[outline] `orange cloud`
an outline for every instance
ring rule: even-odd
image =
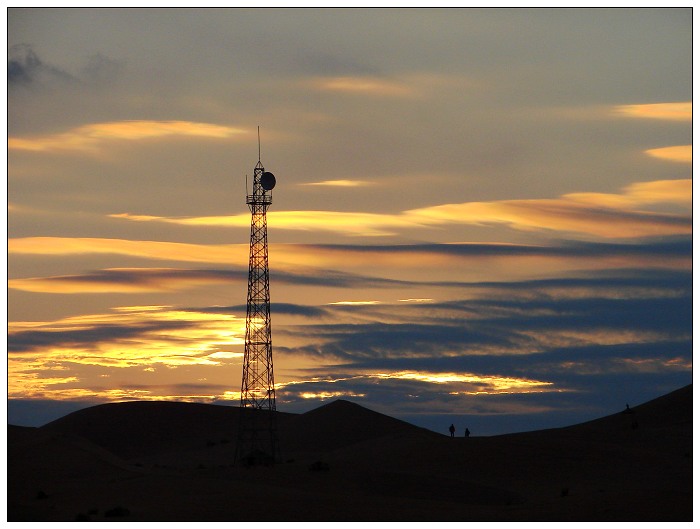
[[[8,327],[8,396],[12,398],[102,398],[113,399],[152,396],[151,391],[120,388],[117,381],[110,387],[104,376],[96,383],[96,373],[108,373],[129,368],[152,372],[154,367],[167,368],[217,367],[240,362],[241,353],[230,352],[232,348],[242,349],[245,325],[244,319],[228,314],[214,314],[179,310],[171,307],[118,307],[107,313],[85,315],[44,322],[9,322]]]
[[[133,121],[106,122],[81,126],[66,132],[50,135],[21,138],[17,137],[8,137],[8,149],[40,152],[66,150],[94,150],[107,141],[113,141],[117,140],[128,141],[177,136],[185,136],[221,139],[247,133],[242,129],[212,124],[183,121],[158,121],[137,120]]]
[[[680,146],[673,146],[646,150],[645,153],[653,157],[674,162],[688,163],[692,163],[692,145],[682,145]]]
[[[398,96],[403,97],[411,95],[414,92],[405,84],[376,77],[364,76],[342,76],[338,77],[323,77],[312,79],[309,84],[317,90],[331,92],[336,92],[352,94],[376,96]]]
[[[664,214],[636,210],[640,206],[663,204],[690,205],[692,198],[691,180],[673,180],[631,184],[619,194],[587,193],[572,193],[553,199],[510,200],[487,202],[472,202],[438,205],[391,214],[321,211],[292,211],[272,212],[268,214],[268,223],[276,229],[327,231],[353,236],[379,236],[394,235],[398,229],[431,227],[452,224],[472,224],[476,225],[503,224],[515,229],[529,231],[537,230],[576,233],[606,238],[637,237],[692,233],[692,226],[689,216]],[[248,226],[249,215],[176,218],[123,214],[114,217],[137,221],[152,221],[191,225],[214,226]]]
[[[237,279],[244,280],[241,275],[236,276],[235,272],[154,268],[111,268],[96,272],[78,275],[70,275],[13,279],[8,280],[8,288],[29,292],[62,294],[85,293],[133,293],[164,292],[189,289],[204,285],[227,283]]]
[[[238,265],[246,265],[248,261],[248,244],[204,245],[154,241],[138,241],[119,239],[85,238],[39,237],[20,238],[8,239],[8,254],[53,255],[97,254],[115,254],[163,260],[216,263]]]
[[[492,202],[481,202],[444,205],[409,211],[408,214],[421,219],[424,224],[504,224],[514,229],[529,231],[551,231],[575,233],[598,236],[604,238],[621,238],[692,233],[692,223],[689,217],[645,212],[637,212],[603,206],[593,207],[589,204],[581,204],[579,200],[564,197],[559,199],[519,200]]]
[[[549,382],[520,378],[492,376],[486,376],[464,373],[441,373],[406,371],[387,373],[377,373],[366,375],[370,378],[412,380],[435,384],[469,385],[474,387],[469,389],[456,387],[453,394],[461,394],[526,393],[548,391],[558,391],[553,388],[554,384]]]
[[[339,305],[352,306],[375,305],[379,304],[382,302],[374,300],[375,301],[341,301],[331,302],[327,305]]]
[[[312,231],[326,231],[354,236],[384,236],[394,234],[389,228],[414,227],[418,225],[413,219],[400,215],[395,215],[353,212],[315,211],[283,211],[267,213],[268,225],[275,229],[282,229]],[[208,226],[245,227],[250,226],[250,214],[244,214],[225,216],[217,216],[178,218],[161,217],[142,215],[134,215],[126,213],[112,215],[113,217],[142,222],[155,221],[183,225]]]
[[[692,121],[692,102],[673,102],[671,103],[639,104],[627,105],[622,105],[614,107],[613,111],[619,115],[626,117],[678,121]]]
[[[298,184],[304,186],[313,186],[336,187],[357,187],[373,185],[375,184],[372,182],[361,180],[325,180],[327,181],[314,182]]]
[[[563,198],[595,207],[619,208],[623,209],[658,204],[673,204],[690,208],[692,204],[692,179],[681,179],[679,180],[669,180],[635,183],[623,188],[623,193],[617,194],[591,193],[573,193],[564,195]]]

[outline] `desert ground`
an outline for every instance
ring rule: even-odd
[[[8,425],[8,521],[667,521],[692,521],[692,385],[646,403],[591,422],[562,428],[487,437],[451,438],[406,423],[341,399],[300,415],[277,412],[281,458],[277,465],[246,468],[233,464],[238,408],[212,405],[164,402],[133,402],[101,405],[76,412],[37,429]]]

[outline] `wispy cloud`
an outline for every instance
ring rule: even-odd
[[[649,155],[653,157],[674,162],[687,163],[692,163],[692,145],[683,145],[679,146],[674,146],[651,149],[644,151]]]
[[[74,76],[52,65],[48,64],[41,60],[32,47],[26,44],[12,45],[8,50],[8,73],[7,82],[9,87],[26,86],[46,80],[50,82],[69,83],[74,83],[78,81]]]
[[[180,136],[216,139],[223,139],[245,134],[245,130],[238,128],[213,124],[184,121],[161,121],[135,120],[98,123],[81,126],[65,132],[43,136],[13,137],[8,137],[8,149],[38,152],[57,151],[93,151],[103,146],[108,142],[141,140]]]
[[[268,213],[268,223],[278,229],[328,231],[353,236],[387,236],[406,228],[424,228],[458,224],[487,225],[505,225],[516,230],[572,233],[605,238],[638,237],[687,234],[692,232],[691,215],[659,213],[640,210],[639,207],[670,203],[690,208],[692,200],[692,180],[677,180],[631,184],[617,194],[595,193],[571,193],[552,199],[507,200],[487,202],[471,202],[437,205],[390,214],[323,211],[285,211]],[[113,216],[135,221],[207,226],[248,226],[249,215],[176,218],[125,214]]]
[[[680,179],[678,180],[666,180],[634,183],[622,189],[622,193],[571,193],[563,196],[566,199],[601,207],[622,208],[635,208],[657,204],[672,204],[685,207],[690,207],[692,200],[692,179]]]
[[[298,185],[307,186],[334,187],[362,187],[366,186],[375,185],[375,183],[373,182],[362,180],[326,180],[324,181],[303,183]]]
[[[613,108],[615,113],[624,117],[678,121],[692,121],[692,102],[673,102],[663,103],[622,105]]]
[[[571,273],[582,269],[627,268],[645,266],[669,269],[688,270],[692,263],[692,242],[687,236],[675,240],[651,239],[620,243],[557,241],[549,245],[530,245],[475,243],[382,245],[371,246],[331,244],[327,245],[287,244],[271,245],[270,250],[275,260],[273,280],[280,284],[353,288],[401,288],[420,287],[471,288],[483,279],[496,280],[505,277],[539,277],[545,268],[552,273]],[[56,293],[125,293],[181,291],[208,285],[245,282],[247,278],[248,245],[201,245],[148,241],[132,241],[116,239],[21,238],[8,240],[8,255],[67,255],[108,254],[151,259],[226,265],[233,268],[114,268],[68,275],[16,278],[9,279],[8,288],[31,292]],[[426,280],[423,271],[427,266],[468,269],[471,281],[438,279]],[[371,261],[375,269],[374,275],[347,272],[353,269],[364,270]],[[415,302],[425,298],[406,297],[406,301]],[[381,276],[387,266],[391,271],[391,276]]]
[[[329,303],[329,305],[338,305],[353,306],[372,305],[376,305],[381,303],[380,301],[373,300],[369,301],[338,301]]]
[[[248,281],[248,270],[244,268],[234,269],[190,269],[168,268],[112,268],[78,274],[8,279],[8,288],[22,291],[52,294],[81,294],[170,292],[183,291],[203,286]],[[301,270],[275,270],[274,281],[281,284],[346,288],[385,288],[410,285],[412,282],[349,273],[340,271],[308,268]]]
[[[340,76],[336,77],[321,77],[315,78],[309,81],[309,85],[313,88],[320,91],[380,97],[404,97],[412,95],[414,92],[407,84],[378,77],[364,76]]]
[[[396,229],[417,226],[416,222],[400,215],[394,215],[355,212],[315,211],[297,211],[267,212],[268,225],[276,229],[311,231],[321,231],[345,234],[351,236],[384,236],[394,234]],[[122,213],[111,216],[139,222],[161,222],[184,225],[197,226],[212,226],[243,227],[250,226],[250,214],[179,218]]]
[[[210,245],[155,241],[97,238],[42,237],[9,238],[7,250],[9,254],[41,255],[77,255],[96,254],[132,256],[160,260],[166,260],[244,265],[248,262],[248,245],[244,244]]]
[[[152,268],[114,268],[89,273],[57,276],[11,279],[7,282],[9,288],[23,291],[61,294],[84,293],[129,293],[162,292],[189,289],[204,285],[246,280],[247,272],[243,270],[199,270]]]

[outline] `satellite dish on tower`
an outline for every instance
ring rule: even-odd
[[[276,179],[273,173],[269,172],[263,172],[260,178],[260,183],[264,190],[271,191],[275,187],[276,183]]]

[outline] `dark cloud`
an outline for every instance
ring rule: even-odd
[[[123,62],[115,60],[99,53],[89,56],[86,63],[82,68],[80,72],[80,77],[86,82],[93,83],[99,85],[112,82],[118,78],[122,71],[124,66]]]
[[[329,315],[329,311],[325,308],[305,305],[301,305],[290,303],[277,303],[273,302],[271,305],[271,313],[276,315],[280,314],[313,318],[321,318]],[[247,312],[247,306],[243,304],[240,305],[203,307],[184,309],[196,312],[208,313],[239,314]]]
[[[563,240],[559,241],[552,241],[547,245],[504,244],[482,243],[459,243],[441,244],[437,243],[394,245],[345,245],[337,244],[315,245],[304,245],[310,249],[345,251],[373,254],[377,253],[396,254],[407,254],[424,253],[442,255],[471,257],[516,256],[579,257],[640,256],[652,257],[656,256],[685,257],[692,255],[692,237],[680,237],[676,238],[649,238],[635,239],[627,243],[607,243]]]
[[[297,350],[305,354],[324,357],[329,355],[343,359],[355,361],[370,358],[374,360],[399,355],[409,358],[434,355],[458,349],[479,346],[512,346],[518,335],[499,327],[497,331],[486,326],[466,325],[449,325],[412,323],[392,324],[376,322],[361,324],[333,324],[318,326],[307,326],[296,328],[299,335],[313,336],[319,342]],[[281,333],[290,333],[288,329]]]
[[[104,342],[118,342],[122,340],[132,340],[145,334],[157,331],[165,333],[172,330],[189,328],[195,326],[197,322],[175,321],[150,322],[119,324],[95,324],[86,328],[54,330],[50,329],[32,330],[15,332],[8,334],[8,352],[17,353],[35,351],[53,347],[92,347]]]
[[[29,288],[32,283],[52,284],[91,285],[113,285],[118,292],[118,286],[151,288],[156,290],[182,287],[187,288],[188,283],[193,281],[210,282],[222,281],[229,282],[248,282],[248,271],[244,269],[202,269],[126,268],[124,269],[107,269],[81,274],[22,279],[9,286],[20,289]],[[366,276],[330,270],[312,270],[304,272],[270,271],[271,281],[285,284],[347,288],[382,288],[412,285],[411,281],[403,281]],[[31,288],[41,289],[36,286]]]
[[[68,73],[56,67],[44,63],[35,52],[31,46],[27,44],[13,45],[8,51],[8,86],[28,85],[45,80],[49,82],[53,80],[64,81],[77,81],[74,77]]]
[[[307,395],[334,395],[325,399],[342,398],[355,401],[364,406],[439,432],[443,431],[451,422],[469,427],[475,435],[491,435],[547,428],[562,427],[594,419],[623,410],[626,403],[635,406],[691,383],[692,375],[687,368],[646,371],[626,368],[620,361],[631,358],[636,360],[655,359],[654,351],[664,351],[670,356],[679,354],[690,360],[692,343],[672,343],[585,347],[568,356],[560,351],[551,351],[542,355],[529,355],[502,357],[480,355],[460,358],[409,359],[380,359],[371,362],[353,364],[352,373],[340,367],[315,373],[318,377],[305,383],[290,385],[277,390],[278,402],[285,411],[303,412],[318,406],[318,398],[309,400]],[[520,377],[549,382],[553,385],[535,388],[531,391],[478,392],[479,388],[487,389],[483,383],[461,384],[444,384],[412,379],[358,377],[357,373],[398,372],[406,370],[428,373],[470,373],[485,377],[491,376]],[[577,355],[596,371],[591,373],[579,372],[580,366],[573,366],[566,370],[562,367],[562,361]],[[547,360],[553,365],[545,369]],[[473,392],[465,395],[460,390]]]
[[[279,396],[294,409],[306,407],[304,393],[362,395],[360,402],[376,409],[392,410],[393,415],[439,431],[439,418],[453,414],[466,418],[483,434],[561,426],[595,418],[624,408],[625,402],[640,403],[692,382],[692,273],[672,270],[621,270],[590,273],[584,278],[557,278],[549,280],[482,284],[476,298],[437,303],[355,306],[351,309],[366,320],[353,325],[335,323],[276,327],[276,335],[284,342],[285,333],[308,342],[296,348],[275,347],[282,356],[301,353],[327,359],[325,367],[307,370],[310,382],[282,388]],[[475,376],[475,382],[441,384],[425,380],[367,377],[373,373],[398,373],[402,372],[467,374]],[[550,384],[501,394],[485,387],[489,378],[531,380]],[[334,306],[327,308],[332,314],[346,309]]]
[[[689,293],[692,289],[692,275],[689,271],[666,269],[648,269],[637,268],[633,269],[614,269],[610,270],[580,271],[576,277],[555,277],[547,279],[506,282],[508,281],[456,282],[446,282],[432,283],[436,285],[470,288],[486,288],[508,290],[513,293],[526,292],[534,296],[538,295],[546,296],[548,291],[559,289],[567,289],[572,291],[578,288],[594,290],[619,291],[632,291],[642,289],[662,289],[670,291],[679,290],[683,293]]]
[[[674,286],[687,291],[690,285],[688,281],[689,273],[684,271],[644,269],[639,268],[579,273],[579,277],[559,278],[514,282],[417,281],[391,279],[331,270],[311,269],[302,272],[274,269],[270,271],[271,282],[293,285],[347,288],[395,288],[417,286],[464,288],[507,288],[513,291],[517,290],[534,292],[555,288],[670,288]],[[72,275],[22,279],[9,287],[23,289],[34,283],[105,285],[154,288],[178,288],[178,283],[187,288],[187,281],[217,281],[248,282],[248,271],[242,268],[234,269],[114,268]],[[610,245],[586,244],[578,246],[573,250],[582,256],[604,251],[608,256],[622,255],[629,250],[657,257],[661,255],[667,256],[692,257],[690,242],[678,241],[645,245]],[[457,249],[448,248],[454,245],[427,245],[431,251],[443,252],[476,251],[469,245]],[[486,245],[481,245],[488,251],[540,251],[540,248],[528,249],[502,250]],[[402,252],[401,247],[390,246],[386,247],[364,247],[369,249],[384,248],[379,251]],[[416,246],[410,246],[410,252],[415,251]],[[550,248],[543,251],[559,252]]]

